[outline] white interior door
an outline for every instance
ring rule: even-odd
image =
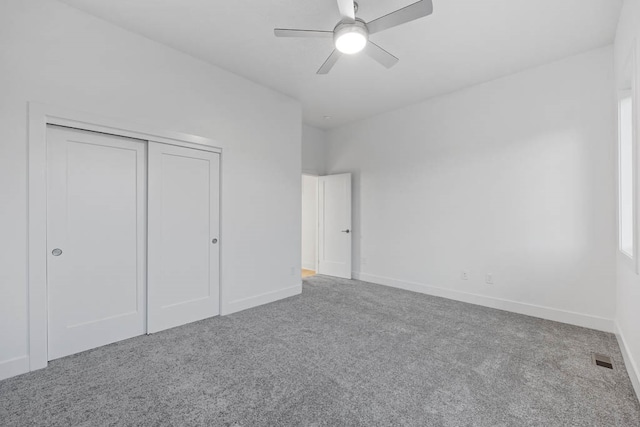
[[[318,260],[318,273],[343,278],[351,278],[351,248],[352,244],[351,221],[351,174],[339,174],[319,177],[318,186]]]
[[[47,198],[47,236],[48,360],[61,357],[145,333],[145,302],[146,160],[146,142],[132,139],[52,126],[47,126],[48,187]]]
[[[148,332],[155,332],[217,315],[219,310],[219,154],[206,151],[150,142],[149,149],[148,283]]]

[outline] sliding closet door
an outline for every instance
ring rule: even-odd
[[[148,332],[151,333],[210,317],[219,314],[219,154],[206,151],[150,142],[149,148],[148,259]]]
[[[47,126],[47,240],[48,360],[54,359],[145,333],[145,286],[146,176],[146,142],[132,139],[54,126]]]

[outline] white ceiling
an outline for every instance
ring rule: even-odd
[[[394,68],[387,70],[363,54],[341,58],[328,76],[314,74],[333,49],[331,39],[275,38],[273,27],[332,30],[340,18],[335,0],[61,0],[70,5],[122,27],[175,48],[302,101],[304,122],[321,128],[329,128],[414,103],[432,96],[445,93],[608,44],[613,42],[622,0],[434,0],[434,15],[371,36],[372,40],[401,59]],[[416,0],[360,0],[358,16],[369,21],[411,3]]]

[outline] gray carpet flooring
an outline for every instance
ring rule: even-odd
[[[305,426],[327,425],[344,426],[406,425],[425,426],[640,426],[640,406],[635,396],[614,336],[606,333],[361,282],[318,276],[305,280],[302,295],[224,317],[214,318],[148,336],[135,338],[51,362],[48,368],[0,382],[0,426],[144,425]],[[592,351],[611,355],[617,368],[612,371],[590,364]]]

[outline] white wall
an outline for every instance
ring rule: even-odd
[[[142,124],[155,128],[199,135],[217,140],[223,149],[222,168],[222,268],[223,314],[300,292],[301,109],[299,102],[142,37],[135,35],[55,1],[41,0],[3,0],[0,7],[0,237],[0,378],[21,372],[27,365],[27,221],[27,101],[36,101]]]
[[[617,313],[616,318],[619,340],[624,353],[627,357],[626,363],[637,394],[640,397],[640,278],[624,260],[624,256],[619,253],[617,268]],[[622,70],[634,47],[636,52],[636,67],[635,80],[636,94],[640,93],[640,0],[625,0],[622,11],[615,44],[615,59],[617,80],[616,87],[620,87],[622,80]],[[636,125],[640,126],[640,101],[637,96],[634,107],[637,115]],[[640,135],[640,127],[636,127],[636,135]]]
[[[302,125],[302,171],[309,174],[316,175],[323,175],[326,168],[326,135],[324,131],[308,125]]]
[[[317,215],[318,211],[317,200],[317,194],[318,178],[315,176],[303,175],[302,180],[302,268],[316,271],[317,234]]]
[[[615,114],[613,94],[613,49],[606,47],[421,103],[328,131],[328,173],[352,172],[354,176],[354,271],[361,279],[611,331],[615,312],[615,197],[614,162]],[[485,273],[493,273],[494,285],[485,284]],[[469,280],[461,280],[461,270],[469,271]]]

